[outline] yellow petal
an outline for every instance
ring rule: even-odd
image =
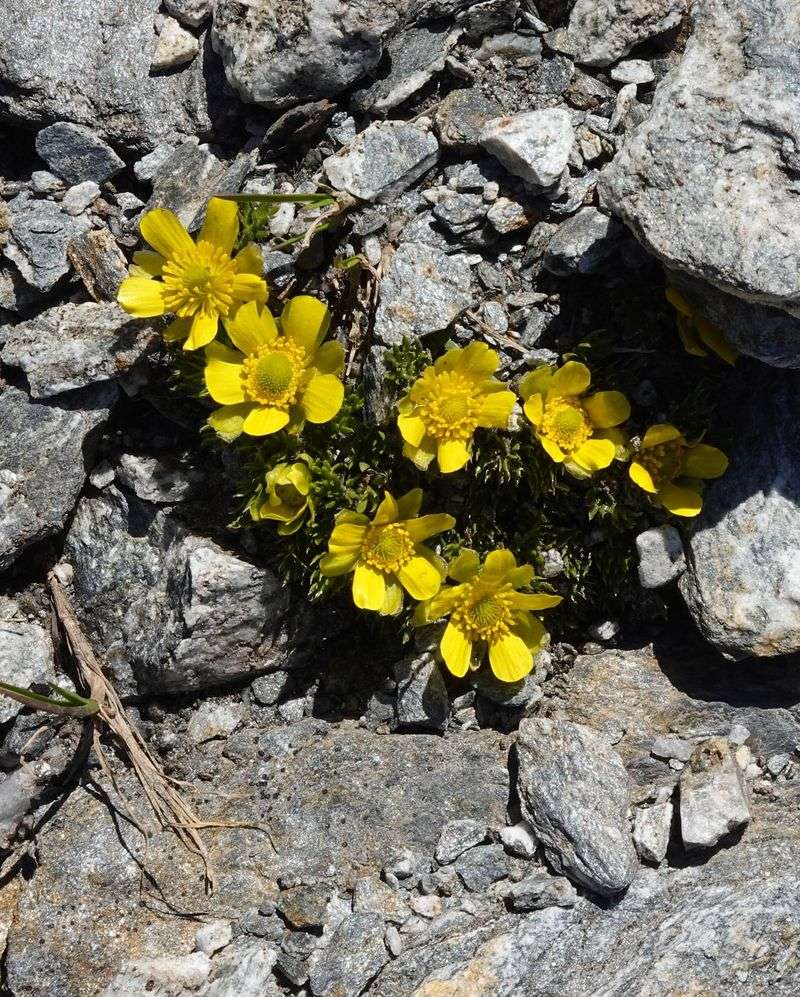
[[[630,404],[624,395],[617,391],[602,391],[582,400],[582,405],[587,412],[594,426],[601,429],[605,429],[617,426],[626,421],[630,416]]]
[[[705,357],[708,355],[706,350],[701,346],[701,342],[697,332],[696,325],[694,319],[682,315],[678,315],[677,320],[677,327],[682,344],[686,352],[691,355],[701,357]]]
[[[413,446],[419,446],[426,432],[426,427],[424,422],[419,416],[413,415],[402,415],[398,415],[397,424],[402,437],[405,441]]]
[[[550,458],[557,463],[562,463],[565,459],[566,455],[557,444],[552,441],[545,436],[539,436],[538,438],[541,445]]]
[[[262,278],[250,273],[238,273],[233,277],[232,290],[233,299],[240,302],[254,301],[260,304],[265,304],[268,295],[266,283]]]
[[[542,422],[544,409],[544,397],[540,394],[536,393],[530,395],[523,408],[524,414],[535,427],[540,427]]]
[[[145,241],[163,256],[169,259],[182,252],[192,252],[195,248],[192,240],[185,228],[173,212],[163,208],[156,208],[146,213],[143,217],[140,224],[140,232]]]
[[[704,344],[726,363],[733,366],[740,353],[729,343],[721,329],[699,316],[696,320],[696,325],[700,338]]]
[[[405,442],[403,449],[403,455],[411,459],[419,470],[427,470],[436,454],[436,443],[430,437],[426,437],[418,447]]]
[[[333,374],[321,374],[312,378],[308,384],[302,396],[300,403],[307,420],[312,423],[319,424],[327,422],[334,418],[341,408],[344,395],[344,388],[342,382]]]
[[[688,316],[692,316],[693,312],[689,304],[676,288],[669,286],[665,289],[665,296],[668,302],[678,311],[682,314]]]
[[[278,408],[256,406],[246,418],[243,425],[243,430],[247,435],[258,436],[269,435],[278,431],[285,427],[289,421],[289,416],[287,412]]]
[[[260,278],[263,277],[263,258],[258,246],[253,243],[249,243],[233,258],[237,273],[247,273],[255,275]]]
[[[392,615],[396,615],[402,610],[403,602],[403,587],[393,579],[386,579],[386,586],[383,604],[380,610],[380,614],[384,616]]]
[[[588,389],[591,381],[591,375],[589,369],[582,363],[575,361],[568,361],[554,373],[549,388],[551,393],[563,396],[578,396]]]
[[[189,351],[201,348],[209,344],[217,335],[219,320],[217,313],[208,313],[204,311],[199,311],[194,315],[188,337],[183,344],[183,349]]]
[[[667,510],[675,515],[690,518],[698,515],[702,508],[702,500],[700,495],[695,491],[687,487],[677,485],[670,482],[661,487],[658,492],[658,497]]]
[[[259,308],[256,302],[252,301],[240,306],[231,318],[224,319],[223,323],[228,334],[235,346],[246,355],[252,355],[256,353],[261,345],[270,345],[276,338],[278,334],[276,323],[268,308]]]
[[[634,483],[639,487],[649,493],[655,494],[657,490],[650,473],[642,464],[637,461],[632,461],[629,467],[629,476]]]
[[[281,316],[281,325],[283,333],[303,348],[307,354],[312,355],[324,338],[329,326],[330,318],[327,306],[317,298],[305,295],[300,295],[288,300],[284,306]]]
[[[509,571],[506,576],[505,581],[515,589],[528,584],[533,578],[535,573],[533,567],[527,563]]]
[[[550,388],[554,372],[553,368],[548,365],[543,365],[529,372],[522,377],[519,383],[519,391],[521,396],[524,401],[534,394],[539,394],[546,395]]]
[[[137,318],[146,318],[165,314],[164,293],[164,286],[162,282],[141,276],[131,276],[123,280],[117,292],[117,301],[126,312]]]
[[[547,632],[539,620],[528,612],[523,610],[517,613],[513,630],[524,642],[531,651],[538,651],[543,645],[547,636]]]
[[[489,644],[489,658],[491,667],[494,674],[500,681],[511,683],[521,681],[533,668],[533,654],[521,637],[512,632]]]
[[[233,201],[212,197],[208,203],[205,219],[199,235],[199,240],[208,242],[230,255],[237,238],[239,229],[238,205]]]
[[[141,250],[134,253],[133,258],[133,265],[146,274],[152,277],[160,277],[165,261],[164,257],[160,254],[156,252],[147,250]]]
[[[627,436],[623,430],[614,427],[607,429],[597,430],[594,435],[596,439],[605,439],[611,441],[615,448],[615,460],[625,460],[628,456],[628,447],[629,441]]]
[[[218,343],[213,343],[205,348],[206,364],[204,376],[206,386],[213,400],[224,405],[234,404],[245,401],[245,395],[242,386],[242,355]]]
[[[448,568],[448,573],[450,577],[459,582],[463,583],[468,581],[478,572],[480,565],[480,560],[476,551],[469,549],[464,549],[460,553],[450,564]]]
[[[514,608],[529,611],[537,611],[555,607],[563,601],[561,596],[544,593],[527,594],[525,593],[514,592],[509,595],[509,602]]]
[[[386,525],[398,521],[398,504],[395,498],[388,491],[384,491],[384,496],[377,509],[372,521],[373,525]]]
[[[367,532],[367,526],[357,523],[337,522],[331,534],[329,541],[329,552],[334,553],[345,553],[356,552],[360,550]]]
[[[496,371],[499,364],[499,355],[482,342],[477,341],[458,351],[453,367],[460,370],[469,375],[481,377],[487,377]]]
[[[450,440],[438,444],[437,455],[439,468],[442,473],[451,473],[463,468],[470,458],[470,448],[464,440]]]
[[[670,424],[657,424],[650,427],[646,432],[642,440],[642,449],[650,448],[668,442],[678,439],[682,439],[682,435],[678,429]]]
[[[423,623],[435,621],[450,613],[456,604],[461,594],[463,586],[447,586],[440,589],[436,596],[431,599],[419,604],[418,608],[419,612],[415,612],[416,625]]]
[[[240,403],[233,405],[226,406],[213,412],[208,418],[207,422],[223,438],[230,441],[241,435],[245,419],[253,409],[253,403]]]
[[[517,566],[516,560],[512,552],[506,549],[499,549],[489,553],[485,558],[484,567],[485,571],[500,578],[504,578],[508,572],[514,570]]]
[[[415,543],[423,541],[437,534],[453,528],[455,521],[454,517],[443,513],[438,514],[431,514],[406,521],[405,526]]]
[[[421,488],[414,488],[401,497],[397,499],[397,516],[398,520],[407,520],[415,518],[418,514],[422,503],[423,496],[423,492]]]
[[[192,324],[192,318],[178,318],[173,320],[162,333],[165,341],[171,343],[183,340],[189,335]]]
[[[321,558],[319,566],[321,574],[326,577],[337,577],[348,573],[354,569],[358,556],[357,554],[334,554],[328,553]]]
[[[481,398],[478,416],[478,425],[485,428],[491,428],[506,429],[513,409],[516,402],[516,397],[512,392],[504,390],[485,395]]]
[[[715,447],[703,444],[697,444],[686,451],[683,473],[689,477],[705,479],[717,478],[724,474],[728,467],[728,458],[722,451]]]
[[[344,349],[340,343],[332,340],[324,343],[320,346],[313,358],[313,365],[320,373],[331,374],[341,374],[344,367],[344,360],[345,356]]]
[[[616,448],[612,440],[593,438],[588,440],[571,456],[580,468],[591,473],[608,467],[612,462],[616,453]]]
[[[466,675],[471,665],[472,657],[472,644],[462,631],[451,622],[447,626],[440,642],[440,651],[447,667],[451,673],[458,677]]]
[[[432,598],[439,590],[441,586],[441,576],[434,566],[424,557],[416,555],[397,572],[399,581],[413,598],[421,601]]]
[[[357,607],[365,610],[380,611],[384,602],[386,585],[383,573],[379,572],[365,564],[357,563],[355,570],[352,589],[354,602]]]

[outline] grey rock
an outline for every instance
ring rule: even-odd
[[[18,611],[14,612],[14,605],[0,602],[0,676],[4,682],[26,689],[35,683],[45,684],[56,681],[52,641],[48,632],[38,624],[24,621]],[[19,702],[3,696],[0,700],[0,723],[5,723],[19,714],[24,706]]]
[[[277,959],[277,951],[271,946],[260,940],[242,937],[234,940],[214,962],[208,985],[203,992],[203,997],[279,997],[280,992],[272,972]]]
[[[164,17],[151,63],[151,69],[155,71],[161,71],[174,68],[192,61],[197,56],[200,47],[198,40],[195,36],[180,25],[178,21],[171,17]]]
[[[208,540],[190,534],[160,508],[110,487],[98,496],[84,499],[77,508],[65,545],[65,557],[74,569],[72,592],[78,614],[95,646],[103,651],[103,660],[117,670],[118,680],[141,690],[187,690],[222,684],[256,672],[280,669],[299,657],[297,637],[287,618],[287,595],[272,572],[254,567]]]
[[[766,657],[800,651],[800,563],[796,554],[800,546],[800,443],[794,428],[800,409],[800,374],[787,372],[778,377],[763,368],[744,370],[730,382],[719,418],[728,428],[730,468],[723,478],[710,484],[704,494],[704,506],[687,545],[688,568],[678,585],[693,617],[705,638],[730,658]],[[736,405],[736,394],[746,384],[748,406]]]
[[[571,118],[567,110],[554,108],[537,111],[532,111],[495,119],[487,123],[480,137],[480,144],[490,153],[511,173],[540,188],[549,187],[558,181],[566,167],[575,139]]]
[[[482,93],[479,89],[474,87],[453,91],[443,98],[434,113],[434,123],[441,145],[461,152],[470,153],[477,151],[480,143],[480,136],[487,123],[501,115],[503,109],[497,100]]]
[[[222,921],[218,920],[202,924],[197,930],[195,937],[196,946],[199,951],[211,956],[224,947],[231,941],[233,933],[230,921]]]
[[[727,739],[715,738],[703,742],[697,746],[680,779],[680,820],[681,836],[685,847],[689,850],[713,848],[726,836],[747,826],[751,819],[742,773],[734,758]]]
[[[122,486],[134,492],[140,499],[157,504],[172,504],[184,501],[201,480],[200,475],[196,472],[188,471],[178,465],[168,464],[154,457],[124,454],[120,457],[116,470],[116,478]]]
[[[337,190],[345,191],[362,200],[387,204],[410,187],[439,160],[439,145],[425,118],[411,122],[396,120],[373,123],[357,135],[348,148],[324,160],[323,166],[330,181]]]
[[[5,570],[32,544],[51,536],[61,528],[74,505],[92,462],[96,443],[96,430],[104,424],[117,397],[115,385],[105,384],[73,392],[45,402],[33,402],[20,390],[7,386],[0,396],[0,570]]]
[[[398,23],[402,5],[369,0],[354,6],[341,0],[310,0],[301,8],[283,5],[278,7],[270,0],[254,0],[245,7],[236,0],[217,0],[211,35],[215,51],[221,55],[229,82],[244,100],[274,110],[324,97],[335,97],[379,64],[384,41]]]
[[[277,908],[288,923],[298,930],[322,930],[330,918],[329,907],[336,891],[330,886],[323,883],[317,884],[302,884],[284,891],[277,900]]]
[[[386,54],[389,60],[389,74],[355,93],[352,102],[358,109],[382,115],[406,101],[429,82],[438,73],[444,69],[446,56],[459,38],[460,32],[445,23],[439,22],[409,28],[395,36],[386,47]]]
[[[564,721],[528,718],[520,724],[517,748],[519,762],[518,785],[523,815],[531,825],[554,868],[601,895],[615,895],[630,885],[636,870],[636,857],[627,823],[627,812],[630,801],[628,778],[621,760],[605,738],[586,727]]]
[[[771,776],[776,777],[782,773],[792,760],[792,756],[788,753],[773,754],[767,758],[766,766],[767,770]]]
[[[225,97],[226,89],[221,67],[204,50],[188,69],[165,76],[150,76],[150,64],[159,0],[132,0],[121,8],[115,0],[11,0],[3,10],[8,22],[14,24],[13,36],[6,34],[0,46],[0,78],[3,82],[0,109],[4,117],[31,128],[56,121],[70,121],[87,126],[98,136],[121,148],[142,152],[153,148],[161,141],[183,135],[214,134],[218,139],[230,134],[240,112]],[[57,23],[60,37],[71,43],[57,47],[41,43]]]
[[[132,319],[115,302],[76,304],[69,303],[46,310],[34,318],[0,330],[0,340],[6,340],[0,355],[3,362],[24,372],[28,380],[32,397],[36,399],[52,396],[99,382],[115,379],[132,370],[152,346],[157,334],[152,324]]]
[[[600,67],[607,66],[623,57],[637,45],[678,26],[688,7],[687,0],[639,0],[634,4],[621,0],[577,0],[570,14],[567,32],[573,55],[578,63]]]
[[[168,13],[182,24],[192,28],[198,28],[212,13],[217,0],[164,0],[164,6]]]
[[[640,59],[631,59],[623,61],[612,67],[610,74],[611,79],[617,82],[625,84],[633,83],[640,85],[652,82],[655,78],[655,73],[650,63]]]
[[[450,864],[466,851],[484,840],[487,833],[487,825],[472,819],[466,818],[449,821],[443,828],[434,854],[437,862],[442,865]]]
[[[81,279],[86,289],[95,301],[114,301],[122,280],[127,276],[127,262],[110,232],[107,228],[89,230],[71,239],[67,248],[67,256],[74,269]]]
[[[353,914],[343,920],[332,936],[329,944],[309,973],[309,982],[312,994],[316,997],[326,997],[334,994],[338,997],[357,997],[388,960],[389,956],[383,941],[384,931],[384,922],[379,916],[372,914]]]
[[[483,893],[489,889],[492,884],[508,876],[509,870],[509,860],[500,844],[478,845],[470,849],[461,855],[457,860],[454,867],[467,890],[474,893]]]
[[[140,180],[145,181],[152,181],[163,165],[175,150],[175,146],[167,143],[160,143],[153,151],[148,153],[135,162],[133,166],[134,175]]]
[[[516,824],[500,828],[498,834],[500,841],[507,852],[518,857],[529,859],[534,858],[538,847],[538,841],[533,831],[527,821],[521,821]]]
[[[476,228],[486,214],[487,206],[481,195],[467,193],[451,193],[450,196],[445,196],[434,205],[433,214],[445,227],[455,234],[461,233]]]
[[[523,679],[515,683],[507,683],[498,681],[489,669],[481,670],[474,675],[473,681],[481,696],[495,704],[510,710],[516,710],[523,709],[539,701],[543,696],[537,672],[541,662],[541,654],[536,657],[533,671]]]
[[[744,745],[751,736],[750,730],[742,724],[734,724],[727,735],[729,743],[734,746]]]
[[[499,197],[490,207],[487,213],[487,220],[498,233],[504,235],[530,227],[532,220],[532,216],[525,206],[515,201],[505,197]]]
[[[577,903],[578,895],[573,885],[564,877],[555,877],[543,870],[532,874],[513,884],[506,896],[510,909],[517,912],[535,911],[551,907],[572,907]]]
[[[640,583],[644,589],[656,589],[668,584],[680,576],[686,568],[686,561],[681,537],[674,526],[664,525],[646,530],[636,537],[636,547],[639,558],[638,573]]]
[[[55,193],[64,189],[64,182],[58,177],[46,170],[36,170],[31,173],[31,188],[36,194],[45,195]]]
[[[80,215],[88,209],[100,195],[100,187],[96,182],[88,180],[70,188],[66,192],[61,203],[62,209],[72,216]]]
[[[463,258],[451,256],[421,243],[405,242],[399,246],[381,283],[379,304],[375,322],[375,335],[378,342],[387,345],[399,344],[404,338],[416,339],[448,328],[472,302],[470,268]]]
[[[387,947],[392,956],[396,957],[400,955],[403,949],[403,941],[396,927],[389,925],[386,930],[384,940]]]
[[[687,762],[690,758],[694,750],[694,744],[678,737],[668,735],[658,738],[652,745],[651,752],[654,757],[666,760],[673,759],[683,762]]]
[[[171,997],[175,994],[183,995],[197,992],[206,982],[211,969],[211,961],[206,953],[196,952],[186,955],[172,955],[127,961],[106,987],[100,993],[101,997],[117,997],[123,993],[126,997]]]
[[[633,832],[633,839],[636,850],[641,859],[658,864],[665,858],[669,843],[673,812],[673,804],[669,801],[662,803],[657,803],[649,807],[636,809]]]
[[[624,229],[616,220],[605,215],[592,206],[582,208],[559,227],[548,245],[543,262],[545,268],[556,275],[583,274],[595,273],[615,251],[623,235]]]
[[[162,162],[153,179],[153,192],[145,207],[145,212],[161,206],[174,212],[186,227],[191,226],[198,215],[204,208],[210,196],[218,191],[225,169],[224,163],[206,146],[188,142],[182,143]]]
[[[124,162],[109,145],[97,136],[90,128],[65,121],[60,121],[39,131],[35,143],[37,152],[55,174],[69,184],[78,184],[84,181],[92,181],[101,184],[125,168]]]
[[[378,914],[385,921],[397,924],[403,924],[411,915],[408,905],[403,894],[387,885],[377,875],[362,877],[356,880],[353,892],[353,913],[363,913]]]
[[[796,154],[792,137],[800,126],[800,105],[796,90],[796,54],[800,29],[782,0],[761,3],[756,0],[711,0],[692,8],[694,31],[679,66],[658,85],[650,113],[603,175],[600,191],[604,202],[627,222],[645,247],[672,268],[710,285],[708,307],[699,299],[700,312],[714,322],[719,292],[737,299],[730,306],[738,321],[722,326],[739,349],[770,364],[800,366],[800,267],[800,228],[794,221]],[[760,307],[785,312],[794,319],[777,322],[780,315],[768,314],[772,328],[765,329]]]
[[[8,203],[11,219],[8,244],[3,248],[4,254],[14,263],[25,281],[40,292],[49,292],[68,271],[67,247],[71,239],[90,228],[90,222],[84,217],[72,217],[64,212],[59,205],[51,201],[32,199],[24,191]]]
[[[396,707],[397,721],[400,726],[410,726],[442,732],[446,729],[449,713],[449,698],[441,671],[433,654],[426,652],[421,655],[412,655],[403,659],[394,666],[394,676],[398,683]]]
[[[227,737],[231,733],[242,723],[246,713],[245,709],[241,704],[229,703],[215,703],[205,700],[193,714],[187,727],[186,734],[191,744],[200,744],[214,739]]]

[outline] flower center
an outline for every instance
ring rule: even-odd
[[[362,546],[361,559],[370,566],[386,573],[396,573],[410,561],[414,554],[414,543],[406,528],[401,523],[394,523],[384,526],[376,526],[371,528],[366,537]]]
[[[586,412],[578,399],[556,396],[546,402],[540,433],[569,454],[579,449],[592,436],[592,425]]]
[[[233,303],[233,290],[236,271],[233,261],[223,250],[202,240],[190,250],[180,253],[166,262],[163,268],[164,298],[166,309],[186,319],[201,310],[215,314],[227,315]]]
[[[512,608],[508,599],[513,587],[507,584],[495,589],[487,589],[486,585],[478,581],[467,584],[462,598],[451,616],[453,622],[471,641],[480,640],[490,642],[499,638],[508,633],[512,619]]]
[[[477,428],[479,404],[474,395],[474,386],[464,377],[457,373],[445,372],[436,376],[435,381],[429,388],[420,406],[419,414],[425,424],[427,432],[437,441],[469,438]]]
[[[674,440],[656,446],[644,449],[637,458],[650,474],[654,485],[658,488],[664,483],[672,481],[681,475],[684,465],[685,445],[678,440]]]
[[[286,339],[279,339],[275,343],[259,347],[257,353],[246,358],[242,366],[243,389],[249,400],[280,408],[287,408],[296,402],[298,394],[303,384],[305,373],[302,350]]]

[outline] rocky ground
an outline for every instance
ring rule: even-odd
[[[248,0],[0,0],[6,30],[0,46],[0,678],[18,685],[71,682],[52,641],[45,578],[54,568],[136,729],[205,819],[243,825],[204,831],[217,884],[208,895],[200,862],[154,823],[139,785],[121,756],[104,772],[83,721],[32,713],[13,700],[0,700],[1,992],[11,995],[391,995],[789,995],[800,989],[800,670],[800,416],[799,23],[789,0],[481,0]],[[387,413],[383,357],[392,344],[449,329],[457,341],[481,337],[501,352],[505,373],[517,374],[627,316],[619,352],[637,352],[649,322],[668,320],[664,273],[699,313],[723,328],[743,356],[723,382],[721,418],[732,469],[706,491],[704,512],[692,529],[655,528],[638,537],[640,584],[670,608],[666,621],[599,620],[574,645],[556,642],[518,688],[445,678],[426,646],[385,642],[341,605],[305,605],[258,556],[252,528],[232,531],[233,485],[216,455],[197,443],[202,409],[173,391],[158,323],[133,322],[114,302],[145,208],[164,204],[195,228],[212,193],[316,191],[321,183],[348,196],[345,222],[311,245],[281,243],[307,231],[315,215],[287,204],[272,218],[263,258],[271,286],[319,290],[347,316],[346,274],[329,261],[360,253],[371,269],[361,292],[376,305],[366,376],[371,417]],[[666,401],[657,365],[634,386],[637,404],[662,419]]]

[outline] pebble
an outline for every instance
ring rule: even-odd
[[[665,858],[669,842],[673,811],[673,804],[669,802],[663,802],[647,808],[636,809],[633,832],[633,840],[638,854],[643,860],[658,864]]]
[[[389,925],[386,930],[384,940],[387,948],[393,957],[397,958],[403,951],[403,943],[402,938],[397,928],[393,925]]]
[[[752,734],[749,729],[743,725],[737,723],[731,727],[728,737],[729,744],[737,746],[744,744]]]
[[[470,848],[481,843],[485,839],[487,832],[486,824],[467,818],[448,821],[443,828],[435,850],[436,861],[441,865],[446,865],[451,863]]]
[[[494,119],[487,123],[480,137],[480,143],[491,154],[511,173],[540,188],[550,187],[559,180],[567,165],[575,138],[570,114],[562,108],[542,109]]]
[[[100,195],[100,187],[95,181],[87,180],[68,189],[65,194],[62,201],[62,208],[68,214],[74,217],[83,213]]]
[[[195,943],[197,950],[211,956],[224,947],[230,942],[233,936],[233,929],[230,921],[215,921],[201,925],[198,929],[195,936]]]
[[[45,195],[55,193],[64,189],[64,182],[52,173],[44,170],[32,171],[31,178],[31,188],[36,194]]]
[[[511,911],[522,912],[540,910],[550,907],[573,907],[579,898],[574,886],[564,877],[555,877],[542,870],[526,877],[512,886],[506,895]]]
[[[695,746],[692,743],[673,735],[669,735],[655,739],[651,748],[651,755],[657,758],[666,759],[675,759],[685,763],[691,756]]]
[[[197,55],[199,51],[199,42],[197,38],[183,27],[173,17],[165,17],[151,63],[151,69],[161,71],[191,62]]]
[[[499,840],[507,852],[515,856],[527,859],[534,858],[538,845],[538,841],[530,825],[525,821],[521,821],[514,825],[501,828],[499,832]]]
[[[612,80],[625,84],[646,84],[655,80],[655,73],[650,63],[639,59],[632,59],[619,62],[611,69],[610,74]]]
[[[744,827],[750,822],[751,816],[741,772],[730,750],[729,742],[723,738],[712,738],[698,744],[681,776],[680,784],[680,825],[684,846],[689,850],[713,848],[727,835]]]
[[[770,775],[777,777],[787,766],[791,760],[791,755],[788,753],[778,753],[767,757],[766,768]]]
[[[641,586],[648,590],[661,588],[678,578],[686,569],[686,563],[682,539],[676,528],[667,524],[641,532],[636,538],[636,546],[639,558],[638,573]]]
[[[486,216],[487,220],[499,234],[506,234],[530,227],[531,217],[523,205],[506,197],[498,197],[489,209]]]

